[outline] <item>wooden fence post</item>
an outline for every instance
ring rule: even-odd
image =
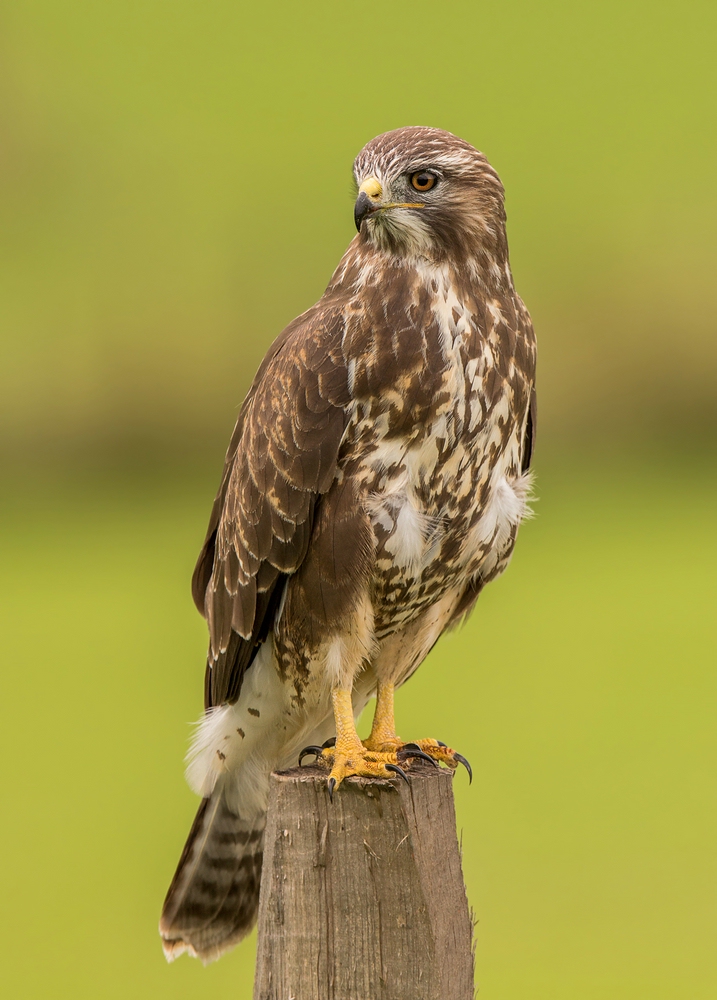
[[[410,769],[409,786],[399,779],[383,780],[350,779],[328,800],[325,772],[313,766],[272,775],[266,832],[258,924],[259,935],[254,1000],[474,1000],[472,927],[462,875],[456,832],[451,773],[417,761]]]

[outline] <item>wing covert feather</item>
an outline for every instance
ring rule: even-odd
[[[242,406],[226,458],[220,489],[214,504],[205,542],[193,576],[193,599],[209,623],[210,641],[205,688],[206,708],[237,699],[244,673],[269,632],[288,577],[299,569],[308,552],[317,502],[335,480],[340,445],[346,424],[350,398],[347,368],[341,348],[344,321],[339,310],[324,311],[319,304],[292,323],[270,349]]]

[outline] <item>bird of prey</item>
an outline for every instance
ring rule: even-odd
[[[471,611],[482,588],[506,568],[527,505],[535,421],[535,337],[528,312],[514,289],[507,247],[503,186],[484,155],[460,138],[438,128],[407,127],[379,135],[354,160],[356,234],[319,302],[288,325],[268,350],[241,408],[193,581],[193,597],[209,628],[204,712],[189,756],[188,783],[203,797],[164,905],[159,931],[169,960],[186,951],[207,963],[238,942],[251,929],[257,913],[269,778],[273,769],[293,766],[305,745],[327,769],[329,795],[352,775],[387,777],[421,755],[454,768],[463,758],[434,738],[403,743],[394,728],[394,690],[413,674],[444,631]],[[378,698],[369,739],[360,741],[354,721],[372,695]]]

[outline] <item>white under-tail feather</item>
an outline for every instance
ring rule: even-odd
[[[164,904],[160,927],[165,953],[170,962],[186,951],[206,963],[214,960],[237,943],[251,930],[257,914],[269,780],[272,770],[294,766],[301,748],[310,743],[321,743],[334,733],[328,688],[321,684],[321,697],[303,714],[286,704],[292,690],[280,680],[270,640],[263,645],[246,676],[237,703],[209,710],[198,724],[188,757],[187,777],[190,785],[203,798]],[[356,713],[363,709],[375,686],[375,679],[368,670],[358,680],[354,701]]]
[[[282,728],[282,719],[286,717],[285,707],[286,691],[275,665],[272,642],[263,644],[245,678],[238,701],[234,705],[226,704],[209,709],[198,723],[187,757],[187,779],[190,786],[196,793],[206,797],[213,791],[218,779],[235,774],[255,755],[274,760],[285,738]]]

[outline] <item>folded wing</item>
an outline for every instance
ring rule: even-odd
[[[320,304],[293,322],[275,342],[263,363],[244,402],[226,458],[221,486],[215,501],[206,538],[195,569],[192,586],[195,603],[208,620],[210,638],[205,687],[205,708],[238,700],[243,676],[271,629],[289,576],[297,571],[307,555],[318,501],[333,483],[350,399],[347,370],[341,347],[343,323],[340,311],[323,311]]]

